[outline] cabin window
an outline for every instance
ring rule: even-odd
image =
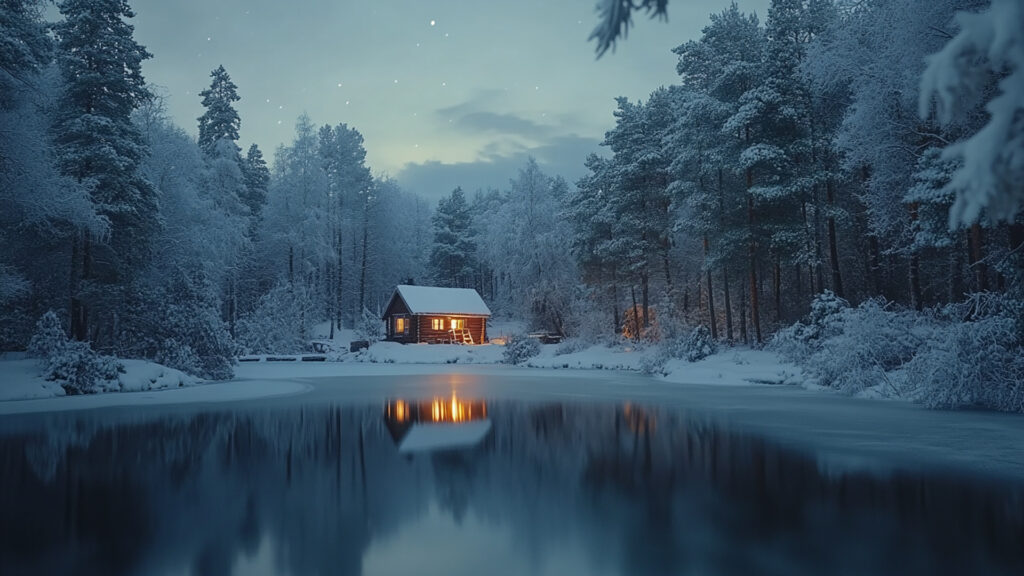
[[[450,320],[450,326],[452,330],[463,330],[465,327],[465,319],[456,319],[454,318]]]
[[[444,320],[441,318],[431,318],[431,329],[439,331],[444,329]]]
[[[397,317],[395,320],[395,333],[402,334],[406,333],[407,329],[407,323],[406,318],[402,317]]]

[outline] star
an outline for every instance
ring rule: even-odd
[[[444,35],[445,38],[448,38],[449,37],[449,33],[446,32]]]
[[[339,82],[338,84],[337,82],[337,87],[339,87],[339,88],[343,86],[343,83]]]
[[[399,82],[398,78],[397,80],[396,78],[394,81],[394,84],[398,84]]]
[[[430,26],[432,27],[435,26],[436,22],[435,20],[431,20],[430,22]]]
[[[447,85],[446,82],[442,82],[441,84],[444,88]]]
[[[346,100],[345,103],[346,106],[350,104],[350,101],[348,100]]]

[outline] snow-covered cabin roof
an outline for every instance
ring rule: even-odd
[[[399,452],[403,454],[417,452],[422,452],[440,450],[453,450],[472,447],[480,443],[491,429],[491,423],[489,419],[480,420],[455,424],[450,423],[438,424],[415,424],[402,439],[399,445]]]
[[[396,291],[405,303],[411,314],[455,314],[483,316],[490,316],[491,312],[475,289],[398,285]]]

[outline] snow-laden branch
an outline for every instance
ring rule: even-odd
[[[1024,66],[1024,4],[1017,0],[993,0],[988,9],[978,13],[961,12],[955,17],[960,30],[940,51],[927,59],[927,67],[922,76],[919,100],[919,114],[927,118],[935,107],[940,122],[949,125],[964,115],[993,78],[998,78],[998,92],[984,105],[990,120],[972,136],[945,148],[944,157],[962,163],[947,186],[957,197],[950,211],[949,223],[951,228],[977,221],[985,210],[988,218],[994,220],[1012,220],[1024,205]]]

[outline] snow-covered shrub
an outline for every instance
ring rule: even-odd
[[[706,327],[700,325],[690,330],[681,330],[674,332],[675,336],[671,338],[666,337],[661,344],[664,358],[684,359],[690,362],[695,362],[705,358],[717,352],[717,344]]]
[[[932,332],[921,350],[906,366],[907,383],[916,397],[930,407],[944,408],[981,407],[1007,411],[1024,412],[1024,347],[1020,337],[1019,322],[1024,316],[1021,303],[1004,295],[976,294],[965,303],[946,306],[940,313],[945,321],[941,328]]]
[[[355,335],[358,340],[364,340],[371,343],[380,341],[384,339],[385,333],[384,323],[380,316],[371,312],[368,308],[364,307],[361,316],[355,330]]]
[[[115,358],[95,353],[87,342],[69,341],[56,314],[52,310],[41,316],[29,346],[29,354],[41,360],[43,367],[43,376],[46,380],[58,382],[68,394],[80,394],[93,393],[102,385],[118,379],[118,374],[124,372],[124,368]]]
[[[683,358],[690,362],[696,362],[714,354],[717,350],[717,344],[706,327],[701,324],[691,331],[687,337],[679,342],[681,346],[676,351],[677,357]]]
[[[116,382],[119,374],[124,372],[124,367],[113,357],[99,354],[92,350],[87,342],[70,341],[53,356],[48,359],[44,374],[44,379],[58,382],[68,395],[96,393],[102,385]]]
[[[43,359],[49,359],[61,351],[68,344],[68,339],[62,324],[56,313],[51,309],[43,315],[36,324],[35,331],[30,340],[27,350],[28,356]]]
[[[814,341],[814,352],[804,363],[804,368],[822,384],[852,394],[882,384],[887,384],[890,393],[899,391],[901,383],[892,379],[896,376],[890,373],[912,359],[922,345],[924,337],[935,328],[930,317],[880,300],[867,300],[858,307],[844,309],[832,319],[830,326],[831,334]]]
[[[298,353],[307,351],[314,324],[317,318],[312,300],[307,290],[300,285],[292,285],[283,281],[261,297],[253,311],[241,318],[236,327],[237,341],[247,353],[279,354]]]
[[[661,347],[653,351],[642,355],[638,364],[638,368],[642,373],[650,375],[657,374],[666,374],[665,367],[669,357],[665,348]]]
[[[519,364],[539,354],[540,352],[540,344],[538,340],[525,335],[516,335],[510,336],[503,352],[503,361],[508,364]]]
[[[564,355],[579,352],[588,348],[589,346],[588,342],[581,338],[568,338],[560,343],[556,349],[555,355]]]
[[[815,297],[811,304],[811,309],[806,319],[778,331],[769,343],[769,348],[790,360],[796,362],[804,362],[814,353],[819,350],[827,339],[839,334],[842,329],[842,313],[849,308],[849,302],[835,295],[831,290],[827,290]]]
[[[190,345],[179,342],[172,338],[165,339],[154,358],[156,362],[162,365],[179,370],[188,374],[198,375],[204,372],[202,361]]]

